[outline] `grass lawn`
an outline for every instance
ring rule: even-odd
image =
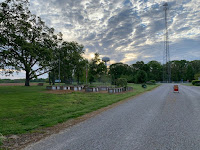
[[[126,93],[121,94],[93,93],[75,92],[66,94],[54,94],[44,93],[46,87],[34,86],[29,87],[19,86],[4,86],[0,87],[0,133],[4,135],[15,134],[19,134],[33,131],[38,128],[51,126],[65,121],[71,118],[75,118],[98,109],[119,101],[144,92],[152,89],[160,85],[150,85],[145,89],[142,88],[141,85],[131,84],[128,86],[133,86],[134,91]]]
[[[195,86],[191,83],[183,83],[180,85],[191,86]]]

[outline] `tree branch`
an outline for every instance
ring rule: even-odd
[[[42,73],[41,73],[35,76],[38,76],[37,77],[44,74],[49,72],[53,70],[54,69],[56,69],[54,68],[52,69],[51,69]],[[32,78],[30,75],[30,79],[33,79],[35,77],[33,76]]]

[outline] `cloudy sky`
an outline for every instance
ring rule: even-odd
[[[135,63],[137,61],[143,61],[146,63],[151,60],[156,60],[162,63],[164,47],[164,28],[165,30],[163,3],[168,2],[169,7],[168,16],[170,51],[171,60],[179,60],[184,59],[189,60],[195,60],[200,58],[200,0],[170,0],[166,1],[158,0],[30,0],[30,8],[32,12],[43,19],[48,26],[55,28],[57,32],[61,31],[64,35],[64,39],[68,41],[76,41],[84,45],[85,49],[85,55],[89,60],[95,52],[100,53],[101,57],[106,56],[110,57],[112,63],[117,62],[121,62],[129,64]]]

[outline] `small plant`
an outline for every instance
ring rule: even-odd
[[[0,147],[2,145],[4,140],[5,140],[5,138],[0,132]]]

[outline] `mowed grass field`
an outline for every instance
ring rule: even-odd
[[[71,93],[61,94],[53,94],[45,93],[45,87],[35,86],[26,87],[24,86],[0,86],[0,133],[4,135],[17,134],[31,132],[35,129],[52,126],[65,121],[71,118],[75,118],[98,109],[109,105],[114,103],[136,95],[152,89],[160,85],[150,85],[145,89],[142,88],[141,85],[133,84],[129,84],[135,89],[131,92],[120,94],[96,93],[75,92]]]

